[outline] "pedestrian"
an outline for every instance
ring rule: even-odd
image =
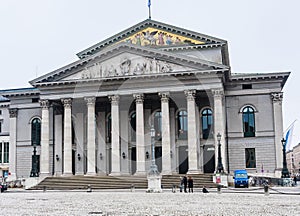
[[[189,176],[187,182],[188,180],[188,184],[189,194],[190,192],[193,193],[193,180],[191,176]]]
[[[183,177],[181,175],[180,180],[180,185],[179,186],[180,192],[182,192],[183,186]]]
[[[203,186],[202,191],[204,193],[209,193],[209,191],[205,188],[207,187]]]
[[[188,183],[186,175],[185,177],[184,175],[183,180],[184,192],[187,193],[187,183]]]
[[[297,179],[296,174],[293,178],[294,182],[294,185],[297,186]]]

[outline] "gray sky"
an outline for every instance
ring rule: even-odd
[[[0,21],[1,25],[0,44],[0,58],[1,70],[0,89],[29,87],[28,81],[77,60],[76,53],[148,18],[147,0],[82,0],[0,0]],[[187,0],[183,1],[175,0],[152,0],[152,19],[201,33],[227,40],[229,44],[230,60],[233,72],[268,72],[291,71],[292,73],[284,89],[284,100],[283,107],[284,127],[285,129],[297,118],[294,130],[293,143],[300,143],[300,99],[298,95],[300,76],[300,45],[299,41],[300,37],[299,25],[300,15],[299,11],[300,2],[296,0],[245,0],[241,1],[235,0]]]

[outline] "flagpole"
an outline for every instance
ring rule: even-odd
[[[149,19],[151,19],[151,0],[148,0],[148,4],[149,12]]]
[[[294,124],[298,119],[295,119],[288,127],[284,132],[283,134],[285,134]]]

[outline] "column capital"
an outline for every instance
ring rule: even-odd
[[[184,92],[188,101],[193,101],[195,99],[196,91],[197,90],[185,90]]]
[[[10,108],[9,111],[10,118],[16,118],[18,114],[18,109],[16,108]]]
[[[133,94],[133,96],[137,104],[142,104],[144,100],[144,94]]]
[[[49,107],[49,100],[40,100],[39,102],[42,109],[48,109]]]
[[[169,101],[170,93],[168,92],[162,92],[158,93],[161,98],[161,102],[168,102]]]
[[[61,100],[61,101],[63,104],[65,108],[71,108],[72,104],[72,99],[70,98],[64,98],[62,99]]]
[[[270,93],[272,94],[270,95],[273,102],[273,103],[276,102],[282,102],[283,98],[283,92],[278,92],[274,93]]]
[[[224,94],[224,90],[221,88],[217,89],[213,89],[211,90],[213,95],[213,96],[218,97],[222,97]]]
[[[90,105],[93,106],[94,106],[96,101],[96,97],[85,97],[84,99],[86,102],[88,107]]]
[[[119,104],[120,96],[118,95],[109,95],[108,97],[112,105],[118,105]]]

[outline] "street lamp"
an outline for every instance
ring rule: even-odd
[[[32,168],[31,170],[30,177],[39,177],[38,162],[38,155],[36,155],[36,144],[34,144],[34,147],[32,159]]]
[[[218,160],[217,173],[221,173],[222,172],[223,174],[224,170],[223,165],[222,163],[221,150],[221,141],[220,143],[221,139],[221,134],[219,133],[217,134],[218,146]]]
[[[286,153],[286,141],[283,137],[281,141],[283,148],[283,166],[281,176],[281,178],[290,178],[290,176],[289,172],[287,168]]]
[[[148,173],[150,175],[159,175],[158,168],[157,170],[157,165],[155,163],[155,130],[153,124],[150,131],[151,139],[151,148],[152,152],[151,155],[152,157],[150,169]]]

